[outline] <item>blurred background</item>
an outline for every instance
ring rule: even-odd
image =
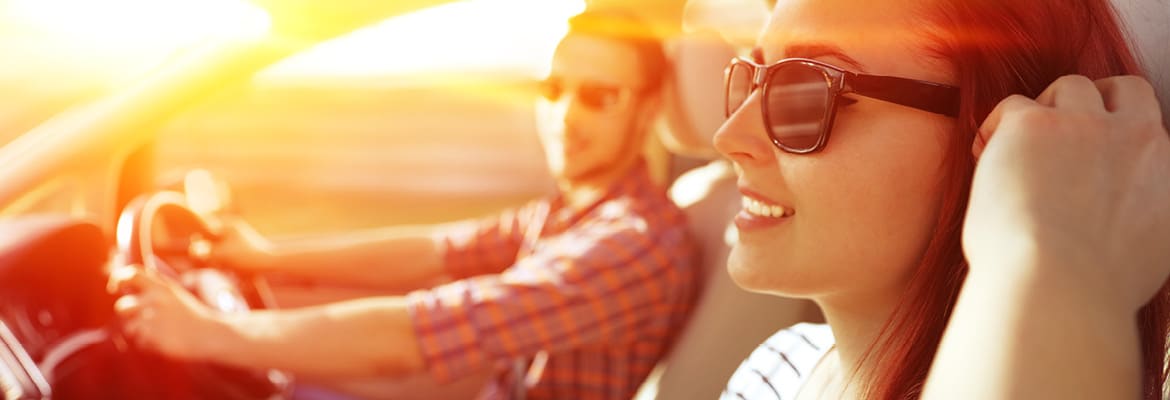
[[[318,45],[269,67],[242,86],[228,88],[164,123],[153,144],[135,162],[152,164],[157,185],[172,185],[190,168],[203,168],[230,183],[235,207],[264,234],[296,234],[392,224],[435,222],[479,215],[547,193],[552,188],[533,126],[532,107],[536,80],[542,77],[568,17],[583,9],[584,2],[568,0],[470,0],[439,6],[388,19]],[[243,0],[4,0],[0,9],[0,106],[0,145],[73,106],[118,90],[184,51],[218,35],[263,35],[268,28],[267,14]]]

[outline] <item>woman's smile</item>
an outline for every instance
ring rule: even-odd
[[[746,189],[741,189],[742,196],[742,209],[734,218],[735,225],[742,231],[747,231],[771,227],[786,221],[793,216],[795,210],[790,207],[786,207],[775,202],[764,198]]]

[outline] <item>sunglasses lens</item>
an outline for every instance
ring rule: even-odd
[[[618,101],[620,89],[614,87],[597,84],[582,84],[578,90],[578,99],[587,107],[596,111],[604,111],[615,105]]]
[[[729,116],[740,108],[750,94],[752,82],[752,70],[747,66],[737,62],[730,65],[725,77],[726,83],[725,106],[725,116]]]
[[[562,84],[559,79],[549,78],[540,82],[540,92],[541,96],[550,101],[557,101],[562,94],[563,90]]]
[[[779,66],[772,71],[769,77],[768,90],[764,97],[770,133],[773,139],[791,150],[801,151],[813,149],[821,139],[829,105],[830,80],[824,72],[799,63]]]

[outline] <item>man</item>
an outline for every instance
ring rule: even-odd
[[[426,370],[438,382],[448,382],[491,367],[496,373],[479,398],[629,399],[681,327],[691,306],[697,273],[683,215],[650,178],[640,154],[658,98],[665,61],[659,42],[642,30],[638,20],[615,14],[585,13],[571,19],[569,32],[557,47],[549,77],[542,84],[538,126],[550,169],[557,182],[557,195],[487,219],[418,231],[376,230],[287,248],[271,243],[240,225],[216,253],[224,263],[255,271],[277,271],[317,278],[395,287],[449,278],[455,281],[398,297],[378,297],[285,311],[264,311],[238,315],[216,314],[172,283],[144,271],[113,278],[113,286],[136,294],[120,298],[116,306],[128,335],[141,345],[172,356],[253,368],[277,368],[307,377],[396,377]]]

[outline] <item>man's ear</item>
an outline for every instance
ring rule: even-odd
[[[639,133],[646,133],[652,128],[662,109],[663,103],[662,90],[659,89],[643,95],[637,110],[636,121],[636,127]]]
[[[637,140],[641,148],[641,154],[647,165],[652,180],[656,183],[664,186],[668,184],[671,154],[663,144],[660,135],[655,131],[658,127],[656,124],[663,105],[662,100],[661,89],[645,95],[637,109],[638,115],[634,118]]]

